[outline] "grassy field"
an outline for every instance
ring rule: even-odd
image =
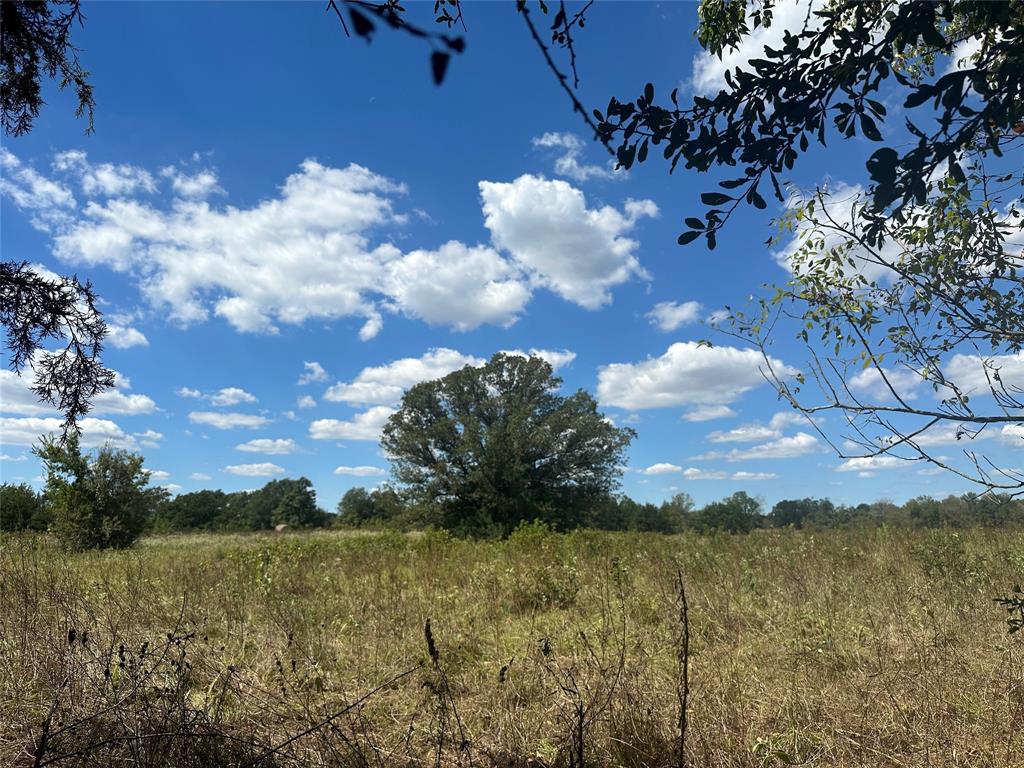
[[[202,535],[145,539],[132,550],[65,555],[44,537],[8,537],[0,555],[0,765],[339,765],[579,765],[584,765],[677,766],[683,620],[676,571],[685,576],[690,642],[685,763],[689,766],[1024,766],[1024,638],[1008,635],[1003,612],[991,599],[1024,578],[1024,533],[1000,531],[769,532],[708,538],[578,532],[559,536],[528,528],[504,542],[462,541],[439,535],[356,534]]]

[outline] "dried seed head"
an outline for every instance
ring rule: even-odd
[[[439,653],[436,647],[431,628],[431,621],[429,617],[425,623],[424,631],[430,658],[436,663],[439,659]]]

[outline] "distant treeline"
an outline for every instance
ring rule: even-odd
[[[779,502],[769,510],[748,494],[741,492],[699,508],[683,493],[661,504],[639,503],[626,496],[611,497],[591,509],[589,514],[566,517],[557,510],[538,510],[536,518],[559,530],[587,527],[609,530],[634,530],[676,534],[685,530],[745,532],[770,527],[826,528],[883,525],[914,527],[992,527],[1024,524],[1024,501],[998,496],[950,496],[940,500],[922,496],[900,505],[885,501],[853,506],[836,505],[825,499],[792,499]],[[272,480],[259,489],[228,494],[218,490],[202,490],[165,499],[155,509],[145,525],[150,533],[195,530],[270,530],[281,525],[290,528],[332,527],[414,529],[441,527],[441,511],[404,500],[396,488],[387,485],[371,490],[357,486],[348,490],[334,514],[318,506],[312,484],[305,476],[297,479]],[[4,483],[0,488],[0,530],[49,529],[53,516],[44,494],[37,494],[31,486]],[[481,530],[480,520],[473,520],[472,530],[477,536]]]
[[[687,494],[681,493],[660,504],[638,502],[624,495],[610,496],[582,517],[563,519],[556,511],[536,517],[556,529],[564,530],[583,527],[605,530],[674,533],[693,531],[705,533],[717,530],[742,533],[764,528],[793,526],[799,528],[835,528],[885,525],[924,528],[957,527],[998,527],[1024,524],[1024,502],[996,494],[951,496],[941,499],[923,496],[912,499],[900,506],[885,500],[853,506],[836,505],[827,499],[806,498],[780,501],[769,510],[757,499],[741,491],[698,508]],[[342,526],[407,530],[436,526],[440,511],[405,502],[395,489],[384,486],[371,491],[358,487],[349,490],[341,500],[333,522]]]
[[[273,480],[258,490],[228,493],[218,490],[205,490],[163,498],[149,513],[145,528],[153,533],[200,530],[223,531],[249,531],[270,530],[282,525],[292,528],[326,527],[337,517],[317,506],[316,495],[310,480],[303,477],[298,479]],[[3,484],[0,488],[0,530],[32,529],[46,531],[54,523],[54,510],[45,493],[37,493],[28,485]]]
[[[609,497],[582,516],[578,514],[569,519],[555,510],[539,510],[536,517],[558,531],[584,527],[604,530],[670,533],[722,531],[744,533],[758,529],[790,526],[815,529],[873,526],[926,528],[995,527],[1024,525],[1024,502],[999,495],[974,496],[918,497],[899,505],[885,501],[848,506],[821,499],[806,498],[780,501],[767,511],[757,499],[741,491],[698,508],[687,494],[681,493],[660,504],[641,503],[623,495]],[[152,533],[191,531],[262,531],[284,526],[290,529],[334,527],[411,530],[442,527],[440,510],[405,500],[398,490],[386,485],[371,491],[358,486],[345,493],[334,514],[319,507],[311,481],[305,478],[273,480],[259,490],[228,493],[218,490],[203,490],[163,499],[152,514],[145,528]],[[0,485],[0,530],[48,530],[53,520],[46,497],[27,485]],[[480,533],[480,520],[473,520],[473,532]]]

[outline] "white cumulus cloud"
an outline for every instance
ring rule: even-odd
[[[694,342],[680,342],[671,345],[662,356],[637,363],[616,363],[601,368],[598,375],[598,398],[602,404],[633,410],[684,405],[709,406],[723,406],[734,401],[746,392],[764,383],[760,368],[764,360],[758,351],[724,346],[707,347]],[[778,360],[772,359],[773,368],[779,376],[794,376],[797,371]]]
[[[925,381],[917,372],[903,368],[884,368],[884,377],[882,371],[872,366],[861,371],[849,379],[847,383],[852,390],[877,403],[885,403],[897,400],[889,386],[895,390],[896,395],[905,401],[910,401],[916,399],[918,395],[918,389]]]
[[[796,458],[819,450],[820,444],[817,438],[810,434],[799,431],[796,435],[784,437],[744,449],[734,449],[725,453],[713,452],[705,454],[698,458],[707,459],[723,459],[730,462],[761,459],[783,459]]]
[[[383,476],[387,474],[387,470],[378,467],[370,466],[338,466],[333,470],[333,474],[337,475],[348,476],[364,477]]]
[[[0,148],[0,192],[8,196],[19,208],[37,212],[40,217],[35,223],[43,230],[53,219],[60,220],[62,209],[71,209],[76,207],[76,200],[68,187],[45,177],[30,167],[25,165],[14,155],[6,149]]]
[[[695,407],[683,414],[682,419],[689,422],[702,422],[732,417],[737,414],[730,407],[723,405],[707,405]]]
[[[160,447],[159,441],[165,436],[161,433],[151,429],[144,430],[146,431],[133,433],[133,437],[137,439],[139,444],[143,447],[156,449]]]
[[[1024,449],[1024,425],[1020,424],[1010,424],[1002,427],[999,434],[1001,442],[1012,447]]]
[[[300,376],[297,383],[300,385],[305,385],[310,383],[326,381],[328,377],[327,372],[319,362],[313,361],[303,363],[304,371]]]
[[[123,349],[139,346],[148,346],[149,342],[145,335],[140,331],[133,327],[119,325],[115,323],[108,323],[108,334],[106,340],[110,345],[116,348]]]
[[[337,169],[307,158],[284,182],[277,194],[245,208],[203,200],[217,185],[212,171],[186,176],[173,168],[155,176],[134,166],[91,162],[83,152],[60,153],[54,164],[55,172],[79,181],[88,200],[81,207],[60,180],[48,179],[5,150],[0,159],[5,172],[0,190],[31,215],[33,224],[52,235],[54,254],[67,263],[89,267],[102,266],[133,276],[149,305],[183,326],[220,316],[240,332],[276,334],[282,324],[299,325],[311,319],[363,318],[358,337],[367,341],[382,330],[385,311],[467,331],[484,324],[511,325],[523,313],[535,287],[544,286],[585,307],[596,308],[611,301],[610,289],[634,276],[645,276],[635,254],[639,243],[626,236],[640,218],[658,213],[653,201],[628,201],[621,207],[588,208],[582,193],[565,182],[525,176],[510,183],[481,182],[484,214],[494,246],[466,244],[453,239],[435,249],[421,247],[404,252],[387,238],[408,219],[395,209],[395,200],[406,193],[405,187],[356,164]],[[175,195],[172,201],[147,195],[169,182]]]
[[[683,325],[696,322],[699,318],[702,306],[699,302],[691,301],[682,303],[670,302],[659,302],[646,316],[655,327],[664,332],[674,331]]]
[[[386,406],[375,406],[362,413],[357,414],[349,421],[330,419],[321,419],[313,421],[310,425],[309,432],[311,438],[318,439],[357,440],[378,441],[385,423],[395,410]]]
[[[209,397],[211,404],[219,407],[230,406],[242,403],[256,403],[258,398],[243,389],[236,387],[229,387],[223,388]]]
[[[531,141],[533,146],[540,149],[559,150],[558,155],[555,160],[554,169],[556,174],[583,183],[595,178],[605,180],[621,180],[628,177],[628,172],[624,170],[615,170],[614,160],[609,160],[606,165],[590,164],[581,161],[586,144],[578,135],[566,132],[547,132]]]
[[[856,457],[848,459],[835,468],[837,472],[873,472],[877,470],[903,468],[908,466],[911,462],[892,455],[881,455],[877,456]]]
[[[63,419],[55,417],[44,418],[40,417],[9,418],[0,416],[0,445],[30,446],[37,444],[42,436],[60,435]],[[79,421],[81,445],[86,448],[98,447],[108,444],[116,448],[136,449],[138,445],[135,437],[127,433],[113,421],[88,417]]]
[[[511,350],[502,350],[502,353],[509,355],[515,355],[525,357],[538,357],[544,360],[550,364],[553,370],[557,372],[561,368],[571,363],[577,357],[576,353],[568,349],[558,350],[552,350],[531,348],[527,351],[519,349]]]
[[[723,471],[715,470],[708,470],[691,467],[684,470],[682,474],[685,479],[692,480],[723,480],[728,479],[728,473]]]
[[[461,331],[471,330],[483,324],[512,325],[531,298],[530,289],[520,271],[491,248],[483,246],[471,247],[456,241],[449,241],[436,250],[415,250],[390,265],[386,291],[407,315],[421,319],[430,324],[449,326]]]
[[[712,432],[707,435],[707,439],[711,442],[716,443],[741,442],[754,442],[779,438],[781,433],[776,429],[755,423],[742,425],[729,430]]]
[[[285,473],[284,468],[272,463],[254,463],[250,464],[245,464],[229,465],[223,468],[224,472],[240,476],[253,477],[271,477],[281,475]]]
[[[636,257],[639,242],[626,236],[641,218],[658,215],[658,208],[651,200],[627,201],[622,210],[609,206],[589,208],[582,192],[561,180],[550,180],[531,175],[524,175],[509,183],[483,181],[479,183],[486,225],[496,246],[510,254],[517,264],[529,274],[533,283],[547,288],[569,301],[589,309],[596,309],[611,302],[610,289],[635,277],[648,277]]]
[[[180,397],[205,400],[218,407],[223,407],[246,403],[255,403],[259,401],[254,395],[239,387],[227,387],[211,393],[204,393],[200,390],[181,386],[176,392]]]
[[[483,363],[482,359],[443,347],[430,350],[419,358],[403,358],[384,365],[364,368],[351,382],[339,382],[328,389],[324,395],[324,400],[354,404],[392,405],[399,402],[406,389],[420,382],[440,378],[467,365],[479,365]]]
[[[224,190],[219,187],[216,173],[210,169],[202,169],[190,174],[174,166],[168,166],[160,170],[160,176],[170,180],[173,192],[180,197],[192,199],[201,199],[216,193],[223,193]]]
[[[278,439],[263,438],[251,440],[235,446],[236,450],[246,452],[259,453],[269,455],[285,455],[294,453],[298,450],[298,446],[293,439]]]
[[[656,463],[641,470],[641,473],[645,475],[661,475],[682,472],[682,467],[674,464],[661,462],[663,463]]]
[[[5,369],[0,371],[0,412],[24,415],[39,415],[56,416],[57,412],[53,407],[40,401],[31,388],[35,375],[30,365],[21,376]],[[141,415],[151,413],[157,410],[155,402],[147,395],[125,392],[128,387],[127,378],[115,373],[115,386],[96,395],[92,400],[92,413],[96,415]]]
[[[732,479],[740,481],[763,481],[775,479],[778,477],[775,473],[737,471],[732,474]]]
[[[189,413],[189,420],[193,423],[211,426],[223,430],[237,428],[259,428],[269,423],[269,419],[258,415],[228,412],[193,411]]]
[[[83,192],[87,195],[100,195],[114,197],[132,195],[139,192],[154,193],[158,189],[153,176],[145,169],[128,164],[101,163],[93,164],[88,161],[86,152],[73,150],[60,153],[55,156],[53,165],[56,170],[71,173],[79,178]]]
[[[969,394],[977,393],[988,394],[993,386],[998,392],[1001,386],[1012,392],[1024,389],[1024,351],[1013,354],[982,357],[976,355],[956,354],[952,356],[943,371],[945,377]]]

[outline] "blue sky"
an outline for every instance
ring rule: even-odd
[[[322,505],[332,509],[347,488],[386,480],[387,462],[375,439],[404,387],[505,350],[543,350],[570,388],[595,392],[609,417],[638,431],[622,486],[635,499],[657,501],[683,490],[702,503],[743,488],[768,502],[811,495],[847,502],[967,491],[967,484],[904,462],[844,463],[778,402],[758,373],[758,356],[706,324],[723,305],[742,306],[763,284],[787,279],[778,254],[765,247],[773,212],[741,211],[710,254],[700,244],[681,249],[674,241],[714,181],[652,161],[627,173],[614,173],[551,77],[510,4],[485,3],[467,7],[468,47],[439,89],[430,81],[426,45],[385,31],[370,44],[347,38],[319,3],[100,3],[87,6],[87,22],[76,38],[96,90],[96,132],[85,137],[69,94],[47,90],[47,103],[31,135],[3,140],[2,248],[4,256],[93,280],[113,330],[104,361],[120,374],[118,389],[101,397],[84,434],[88,444],[107,440],[142,452],[157,481],[177,491],[253,488],[275,477],[306,475],[313,481]],[[723,67],[699,55],[693,36],[696,3],[597,5],[579,42],[582,100],[602,108],[610,96],[633,97],[652,79],[660,92],[714,89]],[[3,380],[3,480],[34,481],[40,470],[27,445],[56,422],[9,373]],[[855,139],[809,155],[789,180],[803,187],[861,181],[868,145]],[[783,334],[772,355],[794,371],[803,364],[803,350]],[[993,438],[984,447],[996,461],[1020,462],[1012,441]],[[696,347],[703,337],[715,340],[714,350]]]

